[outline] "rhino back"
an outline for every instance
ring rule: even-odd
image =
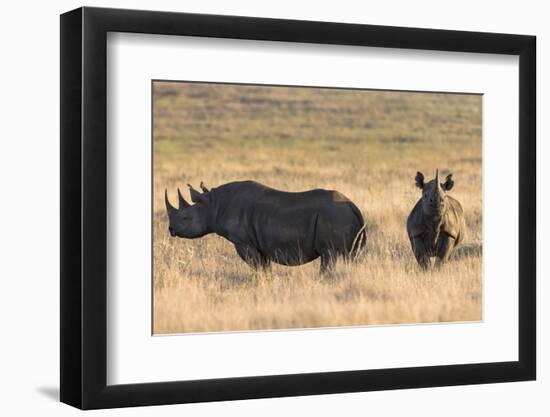
[[[273,189],[254,182],[231,183],[221,187],[225,194],[220,201],[220,210],[223,214],[218,221],[221,230],[218,233],[235,243],[243,243],[252,245],[265,253],[290,250],[295,251],[298,246],[304,253],[305,258],[314,254],[317,221],[321,218],[329,226],[328,236],[341,236],[349,241],[348,235],[358,232],[363,225],[363,220],[357,207],[348,199],[339,192],[319,189],[301,192],[285,192]]]

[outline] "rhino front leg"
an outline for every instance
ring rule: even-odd
[[[452,237],[444,233],[440,238],[441,240],[438,246],[436,264],[436,266],[440,267],[443,263],[447,262],[453,250],[456,245],[456,240]]]
[[[428,270],[431,265],[430,259],[427,253],[423,240],[419,238],[412,238],[411,241],[413,252],[418,263],[423,270]]]
[[[235,247],[238,254],[248,265],[255,269],[267,269],[270,265],[270,261],[264,256],[255,248],[249,245],[243,244],[235,244]]]

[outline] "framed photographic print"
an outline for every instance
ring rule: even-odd
[[[82,8],[61,15],[61,401],[85,409],[533,380],[536,374],[535,37],[529,36],[228,16],[90,8]]]

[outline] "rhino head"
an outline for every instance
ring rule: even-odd
[[[184,199],[178,187],[179,206],[177,209],[172,206],[168,198],[167,190],[165,190],[165,203],[169,221],[169,232],[172,237],[177,237],[193,239],[201,237],[212,232],[211,199],[210,192],[200,183],[204,193],[199,192],[189,185],[191,200],[194,204],[190,204]]]
[[[454,184],[452,177],[452,173],[446,176],[445,182],[441,183],[439,177],[439,172],[436,170],[435,178],[427,182],[424,181],[424,176],[421,172],[417,172],[415,179],[417,187],[419,187],[422,191],[422,195],[421,202],[424,215],[428,217],[441,217],[445,212],[447,205],[447,191],[451,190]]]

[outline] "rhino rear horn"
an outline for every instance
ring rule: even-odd
[[[203,181],[201,181],[200,186],[200,187],[204,193],[207,193],[211,191],[205,186]]]
[[[190,206],[190,205],[184,198],[181,193],[179,187],[177,190],[178,194],[179,204],[179,209],[181,209]]]

